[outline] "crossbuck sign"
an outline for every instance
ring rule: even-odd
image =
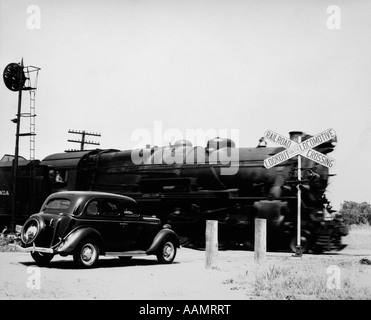
[[[332,139],[336,136],[335,130],[331,129],[328,129],[302,142],[301,139],[301,133],[298,137],[298,142],[294,141],[272,131],[266,131],[264,135],[265,139],[272,141],[286,148],[286,149],[264,160],[264,166],[269,169],[298,155],[298,164],[297,175],[298,179],[297,196],[297,243],[295,256],[302,256],[301,243],[301,191],[300,187],[301,179],[301,155],[313,161],[329,168],[333,167],[335,163],[334,159],[312,149],[321,144]]]
[[[280,145],[288,149],[286,149],[264,160],[264,166],[269,169],[285,161],[298,155],[301,155],[307,158],[328,168],[332,168],[335,164],[335,160],[330,157],[312,149],[313,148],[323,143],[332,139],[336,136],[335,130],[330,128],[302,142],[298,143],[279,134],[269,130],[264,133],[264,138]]]

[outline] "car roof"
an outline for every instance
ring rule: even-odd
[[[83,198],[84,202],[90,199],[99,197],[104,198],[119,199],[124,200],[130,202],[136,203],[136,201],[130,197],[118,194],[96,191],[62,191],[51,194],[49,197],[50,198],[64,197],[72,199],[77,198]]]

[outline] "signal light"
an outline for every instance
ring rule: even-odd
[[[9,90],[14,91],[18,91],[22,89],[23,89],[26,78],[22,66],[16,63],[9,63],[5,68],[3,74],[3,79],[6,86]]]

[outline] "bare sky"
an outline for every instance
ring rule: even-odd
[[[338,146],[331,156],[336,159],[336,165],[330,172],[338,175],[331,179],[328,196],[337,208],[345,200],[371,202],[369,163],[371,152],[368,143],[371,139],[371,59],[371,1],[334,1],[165,0],[25,1],[0,0],[0,66],[4,69],[8,63],[18,62],[23,56],[25,65],[33,65],[41,68],[36,99],[36,158],[41,159],[49,154],[80,146],[66,141],[78,137],[67,133],[69,129],[93,131],[101,133],[103,137],[91,139],[100,142],[100,148],[130,149],[138,144],[130,136],[141,127],[153,133],[156,121],[160,121],[164,131],[173,128],[185,133],[187,129],[239,130],[238,146],[254,147],[266,130],[273,130],[284,135],[293,130],[301,130],[314,135],[331,127],[337,132]],[[14,154],[15,126],[11,121],[17,111],[17,94],[0,85],[0,158],[4,153]],[[341,29],[329,29],[327,23],[331,15],[326,11],[331,4],[340,8]],[[34,13],[29,6],[36,6],[40,11],[40,28],[30,28]],[[25,157],[29,156],[29,138],[22,138],[20,152]],[[29,95],[24,92],[23,113],[29,106]],[[22,131],[27,131],[28,119],[22,121]]]

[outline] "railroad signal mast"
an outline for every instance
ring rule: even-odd
[[[20,63],[11,63],[6,66],[3,72],[3,79],[5,84],[8,89],[14,92],[18,92],[18,105],[16,117],[10,121],[16,124],[16,132],[15,151],[13,163],[12,178],[12,215],[10,227],[10,232],[15,233],[15,228],[16,204],[17,187],[19,148],[19,137],[24,136],[30,136],[30,160],[35,160],[35,116],[36,118],[35,109],[35,97],[37,86],[38,75],[40,68],[33,66],[24,66],[23,57]],[[30,113],[22,113],[22,91],[30,91]],[[21,117],[29,117],[30,121],[30,131],[26,133],[20,133],[21,121]]]
[[[86,144],[93,145],[100,145],[100,143],[87,140],[86,141],[86,136],[96,136],[100,137],[102,135],[98,133],[92,133],[84,131],[69,130],[68,133],[77,134],[81,135],[81,139],[80,140],[68,139],[68,142],[79,143],[80,145],[80,150],[78,151],[83,151]],[[75,150],[66,150],[66,152],[77,151]]]

